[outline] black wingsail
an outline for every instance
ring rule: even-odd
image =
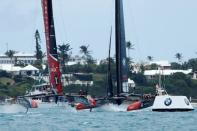
[[[128,78],[127,74],[128,70],[128,66],[126,58],[126,46],[125,35],[124,18],[123,5],[123,1],[121,0],[115,0],[115,27],[116,47],[116,66],[117,84],[117,96],[119,96],[121,94],[119,93],[128,92]]]

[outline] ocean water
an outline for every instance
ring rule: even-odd
[[[48,108],[28,109],[30,110],[26,113],[15,112],[11,113],[11,108],[8,113],[5,111],[0,113],[0,131],[197,131],[197,110],[189,112],[153,112],[149,109],[145,109],[137,111],[129,112],[124,111],[124,108],[112,105],[108,105],[101,108],[93,109],[91,113],[89,110],[77,111],[71,107],[59,106],[60,107],[54,106]]]

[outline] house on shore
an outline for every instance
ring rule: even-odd
[[[92,74],[80,73],[76,73],[72,74],[62,74],[62,78],[61,79],[63,86],[73,85],[88,86],[92,86],[94,85],[93,78]],[[49,83],[49,76],[42,76],[42,78],[45,82]],[[40,79],[40,76],[31,76],[33,79],[38,80]]]
[[[156,61],[154,62],[155,61],[151,62],[145,65],[146,66],[157,65],[156,68],[157,69],[148,69],[144,71],[144,75],[145,75],[147,79],[153,79],[157,77],[158,75],[169,76],[174,74],[175,73],[182,73],[186,75],[190,74],[192,73],[192,69],[182,70],[175,69],[171,69],[171,64],[167,61]]]
[[[21,75],[28,76],[35,75],[39,73],[39,69],[38,69],[35,67],[31,65],[28,65],[24,67],[16,66],[15,66],[12,64],[0,64],[0,70],[7,71],[5,72],[11,73],[15,75]]]

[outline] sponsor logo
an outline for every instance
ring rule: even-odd
[[[171,98],[166,98],[164,102],[164,103],[166,106],[170,106],[172,102]]]
[[[122,61],[123,66],[126,66],[126,59],[124,57]]]
[[[51,68],[51,72],[56,72],[56,68],[52,67],[54,68]]]

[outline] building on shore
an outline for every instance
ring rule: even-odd
[[[175,73],[182,73],[186,75],[190,74],[192,73],[192,69],[183,70],[177,69],[171,69],[171,63],[167,61],[155,61],[151,62],[145,65],[145,67],[151,67],[151,65],[157,65],[154,68],[156,69],[147,69],[144,71],[144,75],[145,75],[147,79],[153,79],[157,77],[158,75],[169,76],[174,74]]]
[[[12,59],[6,55],[5,54],[1,54],[0,57],[0,64],[16,64],[21,63],[25,65],[30,64],[34,64],[36,61],[37,60],[35,54],[33,53],[26,53],[22,52],[18,52],[14,54],[12,58]],[[43,58],[43,62],[45,63],[46,62],[46,58],[47,57]]]
[[[1,54],[0,57],[0,64],[13,64],[19,62],[23,63],[24,64],[31,64],[35,63],[36,59],[35,54],[20,52],[18,52],[14,54],[12,59],[6,55],[5,54]]]
[[[144,71],[144,75],[145,75],[147,79],[153,79],[157,77],[158,75],[167,76],[173,75],[175,73],[182,73],[186,75],[190,74],[191,72],[192,74],[192,69],[184,70],[177,70],[167,69],[163,70],[157,69],[159,70],[146,70]]]
[[[35,67],[31,65],[28,65],[24,67],[16,66],[15,66],[12,64],[0,64],[0,70],[7,71],[5,72],[11,73],[15,75],[19,75],[28,76],[39,74],[39,69],[38,69]]]
[[[61,79],[63,86],[73,85],[88,86],[93,86],[94,84],[92,76],[92,74],[80,73],[76,73],[72,74],[62,74],[62,78]],[[47,83],[49,83],[49,76],[42,76],[42,79]],[[40,79],[40,76],[31,76],[32,78],[36,80]]]

